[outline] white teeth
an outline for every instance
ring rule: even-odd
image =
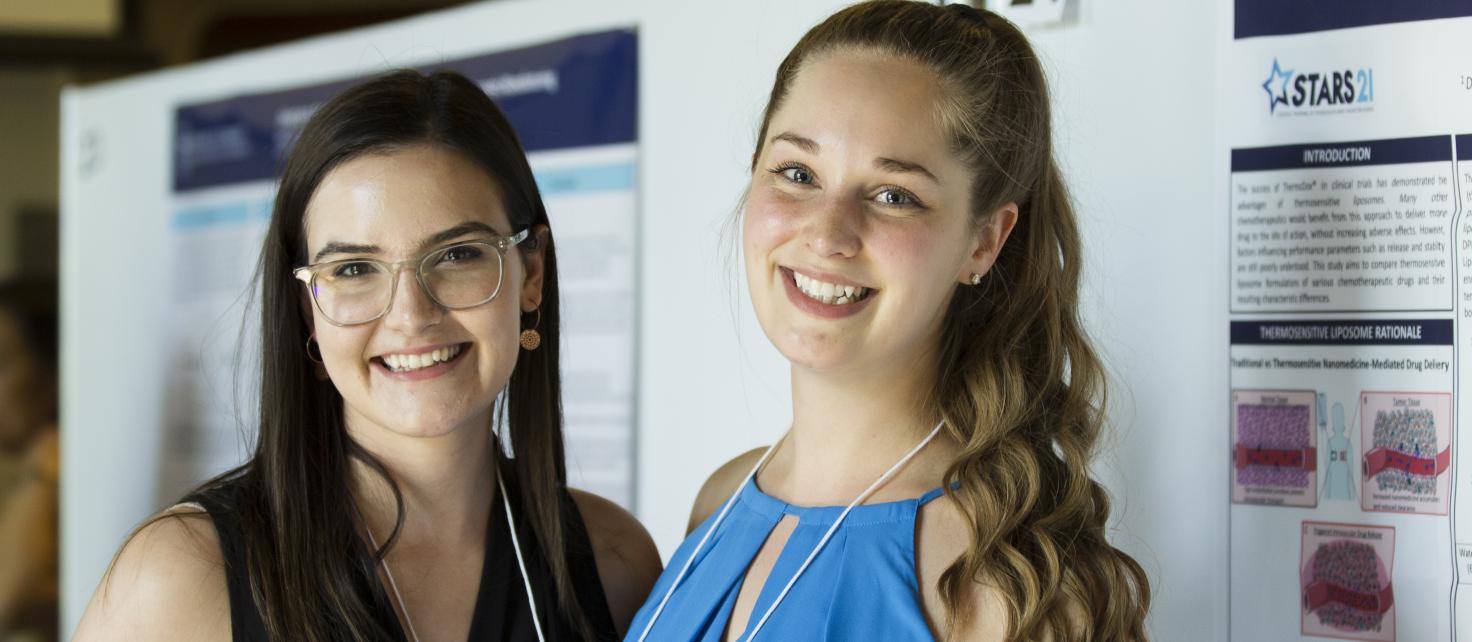
[[[823,282],[793,271],[794,282],[800,291],[810,298],[831,305],[843,305],[855,302],[866,297],[869,292],[867,288],[855,286],[846,286]]]
[[[457,345],[447,348],[441,348],[426,353],[412,354],[387,354],[382,357],[385,364],[394,372],[405,372],[420,369],[451,360],[461,352],[462,347]]]

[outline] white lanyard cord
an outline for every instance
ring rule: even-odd
[[[798,579],[828,542],[850,512],[886,482],[905,464],[934,439],[944,424],[943,420],[934,427],[930,434],[890,468],[846,507],[830,527],[804,561],[789,580],[758,622],[746,640],[751,642],[780,604]]]
[[[528,600],[535,632],[539,642],[546,642],[540,621],[533,591],[521,549],[509,497],[499,470],[496,474],[509,531]],[[381,562],[396,600],[403,614],[413,642],[420,642],[409,612],[385,558]],[[379,547],[370,529],[365,528],[375,551]]]
[[[498,484],[502,497],[503,505],[516,557],[521,574],[531,613],[534,627],[539,642],[546,642],[539,616],[533,591],[520,545],[515,522],[510,506],[510,498],[507,493],[498,467],[496,472]]]
[[[938,435],[945,423],[942,419],[928,435],[846,506],[769,606],[745,640],[751,642],[769,619],[797,581],[828,542],[851,511],[876,491]],[[751,480],[777,447],[786,439],[786,435],[770,448],[728,500],[721,513],[694,549],[657,608],[639,639],[642,642],[647,637],[655,622],[686,572],[710,536],[720,524],[739,493]]]
[[[741,489],[752,480],[758,471],[775,451],[786,439],[786,434],[766,450],[756,464],[737,487],[736,492],[731,495],[725,503],[714,521],[704,534],[675,577],[670,587],[657,606],[645,628],[639,637],[638,642],[644,642],[676,589],[711,536],[715,532],[725,518]]]
[[[413,642],[419,642],[419,638],[412,621],[412,618],[402,597],[387,561],[386,556],[381,559],[381,564],[388,579],[395,598],[404,617],[405,623],[409,630],[410,637]],[[378,544],[370,529],[365,526],[365,530],[376,553],[378,549]]]

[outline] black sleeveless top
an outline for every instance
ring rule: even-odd
[[[537,640],[526,593],[499,494],[491,507],[483,566],[468,641],[516,642]],[[231,612],[232,639],[236,642],[270,642],[260,611],[253,598],[246,563],[245,535],[239,520],[238,484],[233,480],[184,500],[200,504],[209,514],[218,534],[224,561]],[[577,600],[595,635],[596,642],[617,640],[586,528],[570,495],[563,491],[560,496],[567,522],[565,533],[565,554]],[[538,607],[538,617],[549,642],[582,641],[558,604],[557,594],[547,559],[530,531],[524,525],[525,519],[518,519],[517,533]],[[396,639],[407,642],[407,634],[395,627]],[[387,620],[397,621],[389,604]],[[508,495],[518,496],[508,480]],[[513,515],[525,515],[513,503]]]

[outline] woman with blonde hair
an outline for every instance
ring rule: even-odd
[[[753,305],[765,334],[791,364],[793,426],[775,445],[740,456],[714,473],[695,500],[690,533],[631,626],[627,640],[1142,640],[1150,590],[1141,566],[1106,540],[1109,499],[1088,468],[1105,422],[1103,369],[1077,317],[1081,241],[1074,215],[1052,152],[1048,94],[1038,59],[1017,28],[994,14],[964,6],[888,0],[864,3],[840,11],[808,32],[779,66],[756,146],[743,218],[744,264]]]

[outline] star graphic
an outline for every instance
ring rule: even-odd
[[[1287,94],[1287,86],[1294,73],[1293,70],[1282,71],[1275,57],[1270,75],[1261,86],[1269,97],[1270,114],[1274,112],[1277,104],[1288,105]],[[1271,86],[1274,81],[1281,77],[1281,86],[1279,91],[1276,95]]]

